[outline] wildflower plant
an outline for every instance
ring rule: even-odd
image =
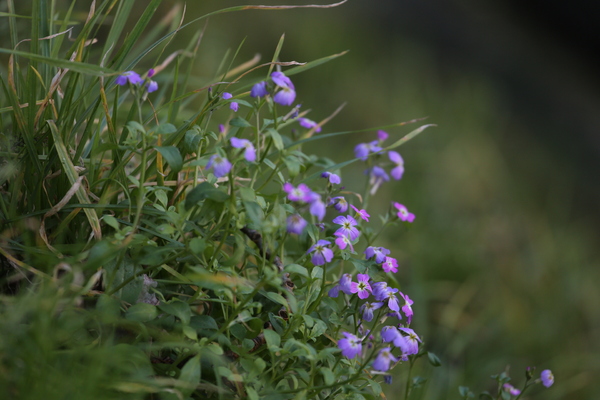
[[[354,153],[341,161],[303,153],[302,144],[359,132],[327,132],[325,110],[314,110],[310,120],[297,104],[303,92],[293,84],[293,76],[343,55],[337,54],[306,63],[279,61],[283,36],[271,60],[260,65],[226,58],[216,80],[193,79],[193,62],[202,36],[199,32],[185,48],[174,48],[176,34],[208,16],[187,20],[180,8],[150,29],[150,21],[161,1],[151,0],[130,32],[124,30],[133,1],[94,3],[84,21],[75,21],[72,7],[62,13],[51,13],[46,1],[34,2],[28,50],[21,49],[21,32],[15,28],[21,17],[10,0],[10,47],[0,49],[8,58],[8,74],[1,73],[0,125],[2,145],[0,183],[0,255],[3,277],[0,305],[2,332],[9,332],[0,343],[1,385],[11,393],[33,392],[31,398],[41,398],[51,386],[56,393],[77,393],[77,398],[269,398],[378,398],[393,369],[409,369],[425,354],[432,364],[440,365],[436,355],[427,352],[411,320],[420,307],[389,280],[400,268],[392,250],[377,246],[378,233],[369,233],[369,198],[383,184],[390,184],[386,168],[395,180],[403,178],[405,162],[395,150],[431,125],[423,125],[386,146],[385,142],[406,122],[374,130],[376,139],[357,146]],[[365,194],[342,193],[344,167],[355,162],[366,163]],[[404,205],[391,201],[381,229],[416,220]],[[40,354],[46,371],[22,360],[24,351]],[[211,13],[273,8],[277,6],[238,6]],[[85,385],[63,383],[65,376],[86,376]],[[100,40],[100,25],[109,18],[112,22],[108,35]],[[81,23],[78,34],[67,42],[73,22]],[[541,379],[547,387],[554,379],[547,372]],[[410,378],[405,386],[407,397],[415,383]]]

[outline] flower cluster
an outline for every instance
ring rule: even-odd
[[[383,154],[384,150],[383,143],[389,136],[387,132],[379,130],[377,134],[378,139],[373,141],[356,145],[354,151],[356,157],[366,162],[371,154]],[[375,194],[380,186],[385,182],[389,181],[390,177],[384,168],[384,164],[380,165],[372,165],[364,172],[369,176],[370,194]],[[399,180],[403,177],[404,171],[404,161],[402,157],[398,152],[390,150],[387,153],[388,158],[392,165],[392,168],[389,173],[394,180]]]
[[[271,73],[271,81],[275,86],[270,92],[269,90],[267,81],[262,81],[254,85],[251,90],[250,95],[252,97],[264,97],[271,94],[275,103],[285,106],[290,106],[294,103],[296,96],[295,87],[291,80],[281,72],[276,71]],[[300,121],[301,125],[304,122]]]
[[[371,302],[367,301],[360,306],[361,318],[361,325],[365,322],[370,322],[374,320],[374,311],[378,310],[377,323],[381,323],[391,316],[401,319],[403,318],[400,309],[406,318],[407,324],[385,325],[379,330],[380,343],[390,344],[394,345],[380,348],[375,359],[372,364],[372,368],[377,371],[384,372],[388,371],[393,363],[408,360],[408,356],[417,354],[419,350],[420,337],[409,327],[413,314],[411,306],[413,303],[408,296],[398,291],[398,289],[389,287],[386,282],[375,282],[371,286],[369,274],[357,274],[357,282],[353,282],[351,274],[344,274],[337,285],[328,292],[331,297],[337,297],[340,291],[350,296],[356,294],[359,299],[363,300],[367,299],[372,295],[375,301]],[[342,339],[338,341],[338,346],[344,355],[350,358],[366,356],[362,349],[362,343],[366,340],[374,342],[373,329],[368,334],[360,338],[348,332],[342,332],[346,338],[352,337],[352,341]],[[398,293],[405,302],[401,309],[396,293]],[[393,354],[395,349],[399,349],[399,354],[396,358]]]
[[[418,354],[421,339],[410,327],[413,316],[413,301],[409,296],[390,286],[384,281],[373,282],[367,270],[354,276],[346,272],[327,294],[334,299],[343,294],[349,297],[347,304],[353,304],[352,297],[362,304],[358,305],[358,332],[342,332],[343,338],[339,339],[338,346],[343,356],[350,358],[364,358],[368,349],[376,347],[377,353],[372,362],[372,368],[382,373],[387,372],[393,364],[407,360],[409,356]],[[329,195],[327,205],[340,213],[331,220],[331,235],[335,241],[320,239],[308,249],[313,266],[322,266],[332,262],[336,256],[335,247],[355,254],[354,247],[359,242],[361,235],[360,221],[369,221],[370,216],[367,211],[348,204],[344,196],[332,195],[334,186],[341,184],[341,179],[338,175],[325,171],[322,175],[327,181]],[[325,207],[322,201],[322,196],[303,183],[296,186],[288,182],[282,187],[288,199],[300,208],[305,207],[311,215],[322,221],[325,214]],[[375,267],[374,273],[379,270],[388,273],[398,273],[398,262],[391,254],[390,250],[383,247],[367,246],[363,253],[366,261],[371,263],[369,268]],[[287,231],[299,235],[309,223],[296,212],[287,219]],[[412,222],[415,216],[399,203],[394,203],[398,211],[398,218],[404,221]],[[383,324],[391,316],[402,323],[395,325]],[[364,323],[374,323],[372,330],[365,330]],[[370,143],[366,151],[376,148],[376,143]],[[385,132],[380,132],[379,137],[385,139]],[[402,172],[395,171],[392,176],[399,176]],[[351,206],[354,213],[346,213]],[[362,346],[368,340],[368,346]]]
[[[117,85],[123,86],[129,83],[130,85],[138,86],[145,82],[145,86],[148,93],[152,93],[158,89],[158,85],[155,81],[150,79],[155,73],[155,69],[150,69],[147,73],[147,80],[143,78],[137,73],[134,71],[127,71],[117,77],[115,81]]]

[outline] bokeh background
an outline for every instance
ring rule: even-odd
[[[222,58],[233,53],[244,40],[237,59],[241,63],[260,53],[264,62],[269,61],[282,33],[286,35],[280,60],[309,61],[349,49],[345,56],[293,78],[303,109],[312,109],[308,117],[319,122],[346,101],[346,107],[323,130],[329,132],[363,129],[424,117],[435,125],[400,149],[407,170],[402,181],[385,184],[370,203],[371,216],[386,211],[392,200],[403,203],[418,216],[410,229],[399,226],[387,230],[379,244],[391,248],[401,267],[396,277],[415,302],[414,328],[441,359],[444,366],[434,369],[424,364],[419,373],[430,378],[419,392],[426,399],[459,399],[458,385],[466,385],[476,392],[495,388],[490,376],[508,368],[517,386],[523,382],[525,367],[552,368],[557,382],[551,389],[536,387],[525,397],[544,399],[599,399],[600,391],[596,376],[600,368],[600,208],[600,162],[600,35],[600,4],[588,1],[446,0],[353,0],[333,9],[299,9],[284,11],[249,11],[215,16],[208,19],[194,74],[206,82],[214,77]],[[375,131],[321,141],[313,150],[340,162],[352,157],[355,144],[375,139]],[[244,4],[311,4],[317,1],[204,0],[187,2],[187,20],[225,7]],[[363,190],[363,165],[354,165],[342,171],[343,182],[351,190]],[[203,23],[184,29],[172,46],[185,46]],[[403,392],[404,378],[400,373],[385,390],[390,399]],[[417,126],[389,129],[391,139],[397,139]],[[159,17],[182,2],[164,1]],[[82,19],[90,2],[80,2]]]
[[[361,129],[423,117],[436,125],[400,149],[407,170],[403,179],[383,186],[371,203],[371,215],[386,211],[391,199],[407,205],[418,217],[411,228],[395,227],[387,231],[380,244],[393,249],[401,264],[397,278],[415,301],[415,328],[442,359],[443,367],[419,372],[432,378],[422,389],[425,399],[459,399],[457,387],[464,384],[477,393],[495,388],[490,376],[509,368],[515,384],[523,384],[525,367],[552,368],[557,382],[550,390],[537,385],[526,397],[550,399],[600,399],[596,375],[600,368],[600,281],[599,248],[600,152],[599,7],[592,2],[460,0],[351,0],[339,8],[254,11],[211,17],[201,47],[197,74],[211,76],[228,48],[232,53],[244,39],[239,61],[250,59],[257,51],[268,62],[281,35],[286,34],[281,60],[308,61],[350,49],[346,56],[294,77],[300,103],[312,110],[308,117],[318,121],[330,115],[343,101],[349,104],[324,128],[328,132]],[[314,150],[340,162],[352,156],[355,144],[374,139],[376,131],[320,142]],[[217,0],[187,3],[188,15],[200,15],[219,8],[242,4],[311,4],[315,1],[244,1]],[[341,172],[345,184],[349,189],[363,190],[363,166],[357,165]],[[390,399],[403,392],[403,377],[398,375],[386,392]],[[412,130],[413,126],[388,130],[394,140]]]

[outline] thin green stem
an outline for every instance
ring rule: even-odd
[[[404,400],[408,400],[411,390],[411,375],[415,360],[413,357],[409,357],[409,369],[407,374],[407,378],[404,396]]]

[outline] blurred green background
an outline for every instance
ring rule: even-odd
[[[245,38],[239,59],[241,63],[258,52],[268,62],[282,33],[286,33],[281,61],[308,61],[350,49],[346,56],[294,78],[299,102],[312,110],[308,117],[319,122],[344,102],[349,102],[342,112],[324,128],[326,132],[361,129],[428,116],[427,123],[437,124],[400,149],[407,170],[403,179],[383,186],[371,203],[371,216],[385,211],[392,200],[405,204],[418,216],[411,229],[391,228],[381,243],[399,258],[398,280],[415,301],[416,319],[413,326],[445,363],[440,369],[421,371],[433,378],[424,388],[424,399],[459,398],[457,386],[468,385],[476,392],[495,388],[490,376],[510,366],[514,384],[523,384],[525,367],[552,368],[558,382],[550,390],[537,385],[526,397],[550,399],[600,399],[600,387],[592,381],[599,370],[600,300],[598,187],[600,142],[600,96],[594,24],[600,17],[597,7],[580,1],[567,5],[557,2],[510,2],[441,0],[399,1],[352,0],[340,7],[325,10],[251,11],[210,18],[200,51],[197,74],[211,76],[227,49],[234,51]],[[355,144],[374,139],[375,131],[320,143],[313,150],[340,162],[352,156]],[[243,4],[310,4],[314,1],[218,1],[188,2],[188,16],[200,15],[222,7]],[[350,189],[363,190],[363,166],[355,165],[342,172],[343,183]],[[404,388],[400,375],[386,393],[392,398]],[[406,127],[388,130],[394,140],[413,129]]]
[[[422,390],[424,399],[458,399],[458,385],[467,385],[477,392],[495,388],[490,376],[510,367],[516,385],[523,383],[526,366],[553,369],[557,383],[550,389],[536,387],[529,393],[540,399],[600,399],[600,387],[593,383],[595,372],[600,371],[600,325],[599,188],[600,120],[599,40],[595,30],[600,18],[598,7],[582,0],[568,3],[532,0],[525,5],[515,1],[404,0],[350,0],[341,7],[329,9],[299,9],[284,11],[251,11],[215,16],[208,20],[194,74],[206,80],[213,77],[227,51],[233,52],[245,40],[237,60],[241,63],[260,53],[264,62],[269,61],[282,33],[286,34],[281,61],[308,61],[350,49],[345,56],[293,78],[303,109],[312,109],[308,117],[319,122],[346,101],[345,109],[323,129],[328,132],[364,129],[424,117],[435,125],[400,149],[407,170],[402,181],[385,184],[371,202],[369,212],[374,216],[388,209],[390,201],[400,201],[418,216],[411,228],[393,227],[378,244],[390,248],[399,261],[398,281],[415,302],[415,329],[442,360],[443,367],[419,372],[431,378]],[[375,131],[319,142],[312,150],[340,162],[352,157],[355,144],[375,139]],[[187,20],[229,6],[244,4],[311,4],[315,1],[261,1],[206,0],[187,2]],[[341,172],[344,183],[349,190],[361,191],[364,185],[363,166],[356,164]],[[172,46],[184,48],[203,22],[184,30]],[[403,388],[402,375],[385,391],[392,400]],[[417,125],[388,130],[393,141]],[[180,3],[165,0],[158,18]],[[84,18],[89,2],[78,3]]]

